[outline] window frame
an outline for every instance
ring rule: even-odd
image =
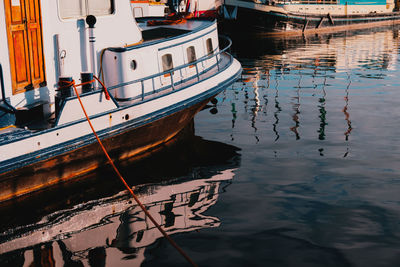
[[[58,15],[61,22],[62,21],[67,21],[85,19],[88,15],[92,15],[93,14],[89,14],[88,6],[87,2],[90,0],[79,0],[81,1],[85,1],[85,9],[87,14],[81,16],[71,17],[64,18],[62,15],[60,5],[60,1],[62,0],[57,0]],[[111,16],[115,15],[115,0],[109,0],[111,4],[111,13],[107,14],[99,15],[94,15],[97,17],[102,17]]]
[[[186,48],[186,52],[188,64],[189,64],[193,63],[197,61],[196,50],[194,45],[190,46]],[[195,67],[195,64],[193,64],[188,67],[191,68]],[[190,56],[191,54],[191,58],[189,58],[189,54]],[[190,50],[190,54],[189,53]]]
[[[213,55],[214,54],[214,50],[211,36],[210,38],[206,39],[206,44],[207,56]]]
[[[166,53],[161,56],[161,65],[162,63],[163,72],[165,72],[171,70],[174,68],[173,59],[172,53]],[[169,57],[170,59],[170,66],[167,67],[171,67],[166,69],[165,66],[167,66],[163,63],[165,63],[164,58],[168,58]],[[174,74],[174,72],[169,72],[171,73],[165,73],[164,76],[164,77],[168,77]]]

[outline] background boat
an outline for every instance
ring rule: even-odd
[[[241,26],[251,29],[255,28],[259,30],[272,32],[285,33],[319,32],[333,30],[341,30],[388,25],[399,22],[400,16],[398,9],[398,2],[390,0],[384,1],[378,0],[373,2],[369,1],[303,0],[297,1],[260,1],[226,0],[224,3],[224,15],[227,20],[226,27],[233,23],[237,27]]]

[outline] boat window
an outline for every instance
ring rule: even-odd
[[[76,18],[83,18],[89,15],[99,16],[112,14],[114,11],[114,5],[113,0],[59,0],[59,6],[60,14],[61,18],[65,19]]]
[[[75,18],[81,17],[84,15],[86,7],[85,8],[85,3],[80,0],[59,0],[59,6],[60,14],[62,18],[72,18],[77,17]]]
[[[136,60],[132,60],[131,63],[131,68],[132,70],[136,70],[137,66],[137,64]]]
[[[191,46],[187,48],[187,57],[188,63],[192,63],[196,61],[196,57],[195,48],[194,46]],[[189,66],[191,67],[195,66],[193,65]]]
[[[172,54],[166,54],[162,56],[162,64],[163,70],[164,72],[169,70],[173,69],[173,65]],[[171,74],[167,73],[169,74],[165,74],[164,76],[168,76]]]
[[[213,54],[213,49],[212,40],[213,39],[209,38],[206,40],[207,52],[208,55]]]
[[[103,15],[108,15],[113,13],[113,1],[111,0],[86,0],[88,5],[88,14],[86,15],[92,15],[96,16]]]

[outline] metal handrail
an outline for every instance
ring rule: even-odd
[[[16,111],[15,107],[14,107],[9,103],[8,102],[5,95],[5,89],[4,84],[3,69],[1,63],[0,66],[0,80],[1,92],[2,96],[1,100],[7,107],[11,109],[11,111],[15,113]]]
[[[144,90],[144,82],[151,79],[152,81],[152,87],[154,93],[156,90],[154,80],[155,78],[160,77],[164,75],[169,75],[171,78],[171,84],[158,91],[166,90],[171,88],[174,90],[175,84],[181,83],[190,79],[196,77],[199,82],[200,78],[200,75],[210,70],[216,65],[219,72],[221,67],[220,64],[219,56],[227,51],[231,47],[232,43],[231,39],[228,36],[220,35],[219,37],[229,42],[225,47],[216,53],[218,47],[214,50],[212,54],[201,57],[195,61],[185,64],[163,72],[154,74],[146,77],[122,83],[112,86],[108,87],[109,91],[125,86],[130,85],[137,83],[141,83],[142,95],[137,95],[139,96],[133,98],[142,98],[143,101],[145,95]],[[182,79],[178,82],[174,82],[173,73],[177,71],[182,71],[182,69],[186,68],[195,65],[196,67],[196,74],[186,78],[187,79]],[[217,63],[206,70],[199,73],[198,64],[214,57],[216,58]],[[228,52],[229,60],[228,64],[232,62],[233,58]]]
[[[2,66],[0,63],[0,83],[2,96],[1,100],[4,101],[5,101],[5,91],[4,87],[3,72]]]

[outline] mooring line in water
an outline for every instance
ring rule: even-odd
[[[94,128],[82,102],[79,94],[76,87],[86,84],[94,82],[94,80],[79,84],[76,85],[74,80],[70,81],[72,82],[67,82],[63,81],[63,86],[68,87],[73,86],[76,95],[91,129],[104,153],[115,172],[124,185],[128,190],[136,202],[144,212],[146,215],[152,222],[162,234],[179,253],[193,266],[197,266],[191,258],[176,244],[173,240],[161,227],[155,220],[140,201],[133,191],[129,186],[115,165],[104,146],[96,132]],[[102,85],[107,99],[108,93],[106,88],[102,82],[95,76],[93,77]]]

